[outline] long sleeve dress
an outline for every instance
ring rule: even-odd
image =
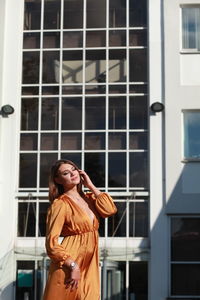
[[[43,300],[100,300],[99,260],[98,245],[98,239],[99,217],[105,218],[116,213],[116,208],[111,197],[106,193],[101,193],[96,197],[91,193],[87,193],[85,196],[88,204],[94,215],[94,219],[92,220],[87,213],[80,208],[74,201],[64,194],[57,199],[54,200],[49,209],[47,215],[47,223],[46,246],[47,253],[51,260],[48,277],[44,294]],[[81,272],[81,278],[79,281],[78,288],[73,291],[69,288],[66,288],[66,282],[69,277],[69,269],[63,265],[65,260],[69,257],[77,262]],[[58,241],[59,235],[64,237],[60,245]]]

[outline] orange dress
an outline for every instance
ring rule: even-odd
[[[48,210],[47,219],[47,226],[46,245],[47,253],[51,259],[51,262],[43,300],[100,300],[99,260],[98,245],[98,239],[99,217],[107,217],[116,213],[116,208],[111,197],[106,193],[102,193],[95,197],[92,193],[88,193],[85,195],[88,204],[95,216],[93,221],[86,212],[81,209],[74,201],[64,194],[57,199],[56,198]],[[71,291],[70,288],[66,288],[66,282],[69,277],[69,269],[62,265],[68,256],[78,263],[81,273],[81,278],[78,285],[78,289]],[[59,245],[58,239],[60,235],[65,237]]]

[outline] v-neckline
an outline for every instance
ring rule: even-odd
[[[87,212],[82,208],[69,196],[65,194],[69,199],[71,203],[77,207],[82,213],[82,214],[86,215],[86,216],[88,219],[91,225],[94,226],[95,217],[96,217],[93,211],[91,210],[93,214],[93,218],[91,219]]]

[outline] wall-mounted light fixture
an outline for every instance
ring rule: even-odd
[[[4,117],[9,117],[7,116],[14,113],[14,109],[11,105],[7,104],[5,106],[4,104],[1,108],[0,114]]]
[[[154,113],[163,111],[164,109],[164,105],[162,103],[158,102],[154,102],[153,105],[152,103],[150,107],[151,109]]]

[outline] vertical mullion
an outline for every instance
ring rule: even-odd
[[[85,78],[86,78],[85,74],[86,70],[86,23],[87,5],[86,0],[83,0],[83,44],[82,53],[83,60],[82,79],[82,145],[81,160],[82,164],[81,168],[84,169],[85,165],[85,125],[85,88],[86,82]]]
[[[105,124],[105,191],[108,191],[108,166],[109,168],[108,161],[108,149],[109,125],[108,127],[109,121],[109,0],[107,0],[106,3],[106,89],[105,108],[105,115],[106,113]]]
[[[129,0],[127,0],[126,5],[126,68],[127,72],[126,77],[126,89],[127,93],[126,98],[126,123],[127,121],[126,134],[127,141],[126,148],[126,189],[128,192],[130,187],[129,184],[130,183],[129,176],[129,166],[130,162],[129,155],[129,125],[130,127],[129,120],[129,108],[130,110],[129,103],[129,84],[130,80],[129,73],[129,28]]]

